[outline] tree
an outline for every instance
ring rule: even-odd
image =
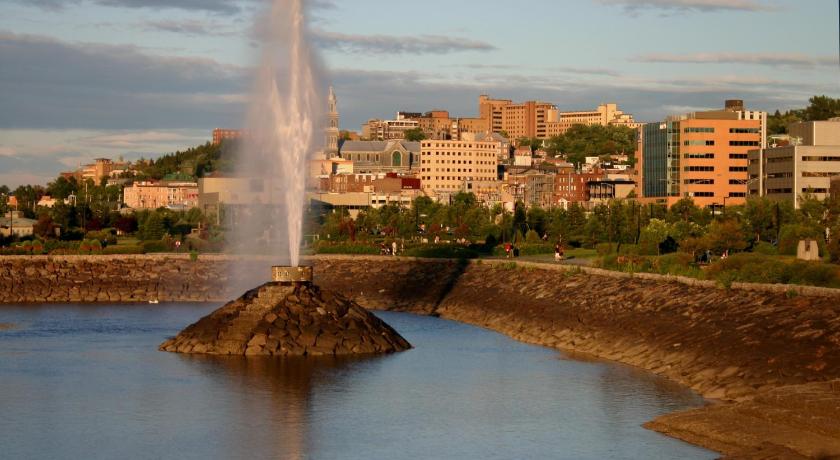
[[[39,217],[36,223],[33,227],[33,232],[38,236],[45,238],[55,237],[55,229],[56,227],[52,219],[49,214],[43,212]]]
[[[803,119],[806,121],[811,121],[828,120],[829,118],[840,117],[840,99],[832,98],[824,95],[819,97],[815,95],[809,99],[810,105],[803,110]]]
[[[166,229],[163,218],[161,216],[157,211],[153,211],[148,216],[140,225],[140,232],[142,240],[158,240],[162,239],[166,231]]]
[[[634,153],[636,149],[636,131],[628,127],[611,125],[607,126],[595,125],[590,126],[584,125],[572,125],[563,135],[552,137],[545,143],[547,152],[553,156],[564,154],[571,163],[583,163],[586,156],[598,156],[625,153]]]
[[[740,223],[733,219],[717,220],[712,222],[709,227],[706,236],[707,243],[706,246],[715,253],[722,254],[726,251],[743,251],[748,246],[747,237]]]
[[[421,141],[426,139],[426,136],[422,129],[418,127],[419,128],[413,128],[405,131],[404,136],[406,141],[416,142]]]

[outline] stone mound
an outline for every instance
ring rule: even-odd
[[[181,333],[160,345],[159,350],[172,352],[225,355],[258,355],[291,356],[339,355],[387,353],[410,349],[411,345],[390,326],[357,304],[339,295],[312,285],[297,285],[269,282],[244,294],[184,329]]]

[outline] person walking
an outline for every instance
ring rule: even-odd
[[[395,239],[392,243],[392,255],[395,256],[397,255],[397,250],[398,246],[396,241]]]
[[[555,260],[556,262],[560,262],[561,258],[561,248],[559,243],[556,243],[554,247],[555,256]]]
[[[512,246],[510,242],[506,243],[505,244],[504,249],[505,247],[506,258],[511,258],[511,257]]]

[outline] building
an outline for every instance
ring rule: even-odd
[[[487,95],[480,95],[478,104],[479,106],[479,118],[484,120],[485,124],[489,125],[489,131],[496,133],[500,133],[505,130],[503,122],[503,108],[512,104],[513,100],[503,99],[492,99]],[[508,133],[508,138],[510,138],[510,133]]]
[[[8,211],[0,220],[0,235],[7,238],[12,235],[20,237],[31,236],[34,232],[34,226],[37,222],[36,220],[25,218],[24,219],[22,211]]]
[[[326,158],[330,159],[338,156],[339,150],[339,139],[340,135],[339,122],[339,116],[337,104],[337,98],[334,91],[334,89],[331,85],[329,88],[328,103],[328,124],[325,135],[325,148],[324,153]]]
[[[578,172],[567,169],[554,175],[554,192],[553,201],[554,205],[566,208],[572,203],[578,203],[590,201],[589,189],[588,182],[604,180],[606,177],[604,173],[600,171],[590,172]]]
[[[623,126],[634,129],[638,128],[641,124],[636,122],[632,115],[622,112],[615,103],[600,104],[595,110],[565,112],[559,111],[555,105],[547,102],[531,101],[516,103],[507,99],[492,99],[486,95],[480,95],[479,100],[479,118],[482,122],[481,129],[498,133],[505,132],[510,139],[519,139],[523,137],[544,139],[564,134],[570,127],[578,124],[582,125]]]
[[[709,206],[744,203],[747,192],[748,174],[748,150],[765,147],[767,112],[745,110],[742,100],[727,100],[723,110],[703,111],[668,117],[663,123],[647,125],[643,130],[642,163],[643,194],[647,197],[662,195],[661,183],[664,174],[668,206],[685,197],[690,197],[698,206]],[[663,164],[663,150],[666,158]]]
[[[580,111],[558,112],[556,115],[552,116],[553,120],[547,124],[547,138],[564,134],[568,129],[575,125],[581,125],[590,126],[594,125],[607,126],[624,126],[633,129],[637,129],[642,124],[635,121],[632,115],[626,114],[618,108],[618,105],[614,103],[606,103],[598,106],[596,109],[588,111]]]
[[[619,199],[627,199],[635,189],[635,182],[628,180],[614,180],[608,179],[606,180],[600,180],[590,181],[587,183],[589,199],[588,201],[592,203],[604,202]]]
[[[514,157],[513,165],[523,167],[529,167],[533,165],[533,158],[530,146],[519,146],[514,151]]]
[[[394,172],[406,174],[417,168],[420,152],[420,143],[401,140],[392,140],[390,141],[345,141],[340,148],[340,155],[342,159],[352,161],[354,173],[379,173]]]
[[[74,178],[78,181],[92,180],[97,184],[103,179],[116,177],[129,170],[131,164],[127,162],[114,162],[113,160],[105,158],[94,159],[94,163],[82,165],[75,171],[67,172],[62,172],[61,176],[67,179]]]
[[[641,197],[667,197],[667,176],[668,144],[667,140],[668,132],[668,124],[663,122],[645,124],[640,131],[640,141],[641,145],[638,166],[640,175]]]
[[[375,119],[371,119],[362,125],[362,138],[372,141],[400,140],[405,139],[405,132],[411,130],[419,128],[419,121],[408,119],[387,120]]]
[[[446,200],[450,196],[462,191],[475,193],[477,195],[493,195],[497,193],[497,170],[500,142],[492,140],[425,140],[421,142],[420,167],[419,173],[423,191],[428,195],[439,200]]]
[[[135,182],[131,187],[123,188],[124,198],[124,204],[128,207],[134,209],[156,209],[162,207],[177,209],[189,209],[198,206],[198,184],[194,182],[170,182],[166,181],[156,182],[148,182]]]
[[[791,141],[790,145],[750,150],[749,155],[749,194],[757,196],[765,196],[775,199],[792,201],[795,208],[799,208],[803,194],[809,194],[819,199],[824,199],[830,196],[832,186],[838,187],[836,179],[840,174],[840,117],[826,121],[814,121],[789,124],[788,129]]]
[[[533,207],[550,208],[553,204],[555,174],[531,168],[526,169],[516,169],[506,174],[502,186],[502,200],[505,204],[506,208],[512,210],[517,202],[523,202],[527,208]]]
[[[245,130],[235,129],[229,129],[217,128],[212,131],[212,145],[218,145],[222,143],[222,141],[228,140],[239,139],[243,137],[245,133]]]

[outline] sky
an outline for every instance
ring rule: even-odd
[[[562,110],[592,109],[601,103],[614,102],[641,121],[657,121],[670,114],[721,107],[726,98],[744,99],[748,108],[771,111],[805,106],[813,94],[840,97],[840,66],[838,62],[838,0],[426,0],[419,2],[384,0],[307,0],[310,35],[325,65],[324,81],[336,87],[343,129],[357,130],[369,118],[393,118],[397,111],[449,110],[453,116],[476,117],[479,94],[520,101],[535,99],[554,103]],[[98,157],[133,159],[151,157],[207,142],[214,127],[241,127],[259,50],[254,24],[264,13],[265,0],[0,0],[0,185],[45,184],[58,174]]]

